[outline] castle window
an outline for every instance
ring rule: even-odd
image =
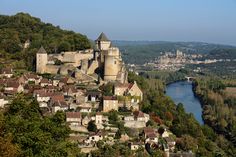
[[[116,64],[116,61],[114,61],[114,64]]]

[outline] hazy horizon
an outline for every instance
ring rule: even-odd
[[[103,31],[111,40],[130,41],[159,41],[182,42],[199,42],[229,45],[236,46],[236,1],[232,0],[220,1],[222,0],[187,0],[151,0],[147,1],[143,0],[131,1],[127,1],[123,0],[117,1],[106,0],[96,1],[89,0],[85,1],[70,1],[52,0],[48,1],[44,0],[27,1],[7,0],[1,0],[0,10],[0,14],[9,15],[13,15],[19,12],[24,12],[39,18],[44,22],[51,23],[54,25],[58,25],[63,29],[72,30],[83,34],[94,40]]]

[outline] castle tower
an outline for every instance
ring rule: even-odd
[[[105,51],[109,49],[111,44],[111,42],[106,36],[103,32],[102,32],[98,38],[95,42],[96,42],[96,46],[98,50],[102,51],[105,50]]]
[[[42,74],[46,72],[46,67],[48,60],[48,56],[46,51],[41,45],[41,47],[38,51],[36,55],[36,72]]]
[[[119,72],[121,67],[120,64],[121,61],[119,49],[115,47],[112,47],[108,49],[107,53],[105,53],[105,57],[104,72],[104,80],[107,81],[115,81],[117,80],[117,76]]]

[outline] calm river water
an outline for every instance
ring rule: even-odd
[[[189,113],[193,113],[195,117],[200,124],[203,124],[203,121],[201,115],[202,115],[202,111],[200,102],[198,98],[194,96],[194,94],[192,90],[192,83],[190,82],[185,81],[182,81],[174,83],[168,85],[166,89],[166,95],[170,96],[175,103],[176,104],[181,103],[184,105],[185,111]]]

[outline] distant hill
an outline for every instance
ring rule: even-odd
[[[42,44],[49,53],[62,51],[65,50],[79,50],[83,49],[90,48],[90,42],[87,37],[81,34],[70,31],[63,30],[58,26],[54,26],[51,24],[42,22],[39,18],[33,17],[28,14],[24,13],[19,13],[13,16],[0,15],[0,49],[10,53],[15,53],[21,51],[22,49],[21,45],[25,43],[28,39],[31,43],[30,48],[39,48]]]
[[[124,61],[127,63],[143,64],[144,63],[159,56],[161,52],[175,52],[177,49],[182,51],[185,53],[196,53],[205,54],[214,53],[214,50],[223,50],[232,49],[236,48],[236,47],[227,45],[213,44],[198,42],[176,42],[156,41],[113,41],[113,44],[120,48],[122,52]]]

